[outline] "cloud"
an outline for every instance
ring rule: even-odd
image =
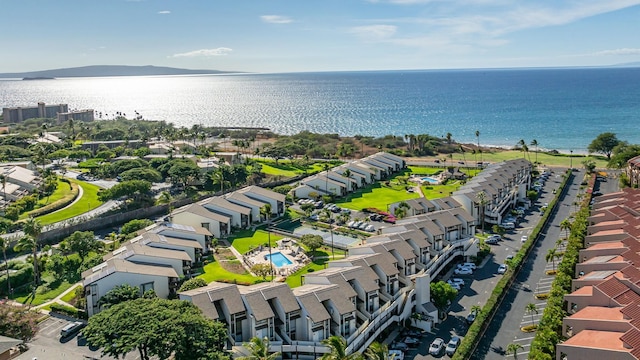
[[[170,14],[171,12],[172,11],[164,10],[162,11],[158,11],[158,14],[162,14],[162,15],[166,14]]]
[[[219,47],[220,48],[208,49],[202,49],[188,52],[184,53],[180,53],[169,56],[173,58],[186,57],[207,57],[224,56],[229,54],[232,50],[231,48]]]
[[[604,50],[590,54],[590,55],[599,56],[604,56],[631,55],[640,55],[640,48],[620,48],[618,49]]]
[[[389,25],[380,24],[376,25],[371,25],[352,27],[349,31],[353,34],[357,36],[366,40],[373,41],[380,41],[391,38],[397,31],[397,27],[394,25]]]
[[[286,24],[291,23],[294,21],[292,19],[286,16],[276,15],[263,15],[259,17],[261,18],[263,22],[267,23],[278,24]]]

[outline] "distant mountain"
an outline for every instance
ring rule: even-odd
[[[149,66],[133,66],[111,65],[95,65],[93,66],[77,67],[18,73],[0,73],[0,78],[47,78],[70,77],[98,77],[121,76],[139,76],[162,75],[183,75],[206,74],[216,74],[239,73],[241,72],[233,72],[213,70],[196,70],[165,67]]]

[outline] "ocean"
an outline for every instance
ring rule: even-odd
[[[188,127],[192,125],[266,127],[277,133],[292,134],[304,130],[315,132],[373,136],[417,134],[426,134],[444,137],[449,132],[457,142],[477,143],[476,131],[480,131],[479,144],[506,147],[514,146],[521,138],[527,143],[536,138],[540,148],[579,153],[586,152],[589,143],[601,132],[615,132],[619,139],[640,144],[640,68],[563,68],[558,69],[450,70],[345,72],[182,76],[115,77],[109,78],[64,78],[52,80],[0,80],[0,107],[33,106],[38,102],[69,104],[70,109],[93,109],[102,114],[103,119],[112,118],[116,112],[121,112],[132,118],[136,112],[149,120],[161,120]]]

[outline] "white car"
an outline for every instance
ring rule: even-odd
[[[457,268],[469,268],[475,271],[477,268],[476,264],[475,263],[467,262],[466,263],[460,264],[457,265]]]
[[[454,274],[459,275],[469,275],[473,274],[473,270],[470,268],[463,267],[461,268],[457,268],[454,270]]]
[[[457,349],[461,341],[461,339],[457,336],[452,336],[451,340],[449,342],[446,347],[445,352],[448,356],[453,356]]]
[[[441,338],[436,338],[431,344],[429,348],[429,354],[436,356],[440,354],[444,347],[444,340]]]
[[[503,274],[507,271],[507,267],[508,268],[506,264],[501,264],[498,269],[497,273],[499,274]]]
[[[522,237],[521,235],[521,242],[523,243],[527,241],[528,240],[528,236],[527,235],[523,235]]]
[[[465,286],[465,283],[463,279],[459,278],[451,278],[450,281],[454,282],[452,283],[456,283],[458,284],[462,287]]]
[[[461,290],[461,285],[458,283],[453,282],[450,280],[448,280],[447,283],[456,290],[459,291]]]
[[[389,359],[398,360],[404,360],[404,353],[400,350],[390,350],[388,351]]]

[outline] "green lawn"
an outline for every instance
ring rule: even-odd
[[[61,199],[70,193],[71,193],[71,189],[68,183],[58,180],[56,189],[50,196],[41,198],[37,203],[34,209],[37,209],[53,203]],[[26,212],[20,215],[19,219],[25,219],[29,217],[29,213]]]
[[[204,279],[208,284],[214,281],[223,282],[230,282],[237,281],[238,283],[253,284],[258,282],[262,279],[253,276],[248,273],[242,274],[232,273],[226,270],[217,262],[217,261],[213,261],[203,267],[203,273],[197,277]]]
[[[537,153],[537,161],[544,166],[557,166],[568,167],[572,165],[577,168],[583,168],[582,162],[586,159],[596,161],[596,168],[606,168],[607,160],[601,156],[587,156],[574,154],[571,158],[569,155],[556,155],[544,153]],[[499,162],[519,158],[523,158],[523,152],[514,150],[504,150],[506,151],[484,152],[481,155],[483,162]],[[454,153],[452,159],[454,163],[458,161],[465,161],[469,165],[473,165],[476,161],[480,161],[480,154],[476,155],[465,153],[464,160],[462,153]],[[532,162],[536,162],[536,154],[533,150],[526,155],[526,159]]]
[[[79,285],[75,287],[70,292],[61,298],[61,300],[68,303],[70,301],[75,298],[75,293],[76,289],[81,287],[81,285]]]
[[[96,208],[103,204],[98,199],[97,195],[100,189],[97,185],[71,179],[69,180],[79,185],[83,190],[82,198],[70,207],[36,218],[44,225],[49,224],[65,220],[82,214],[88,211]]]
[[[42,304],[46,302],[54,299],[58,296],[63,292],[73,285],[65,280],[59,283],[55,282],[44,284],[46,285],[41,285],[33,301],[31,301],[32,299],[31,293],[27,293],[17,294],[13,299],[24,304],[28,302],[32,305],[36,306]],[[54,288],[44,292],[40,293],[44,286],[49,286],[54,284]]]
[[[295,273],[290,275],[286,279],[286,283],[292,288],[302,286],[302,276],[308,274],[310,269],[313,269],[313,271],[318,271],[324,269],[326,264],[330,259],[317,259],[310,263],[306,266],[302,268]]]
[[[405,189],[406,186],[391,182],[391,186],[384,185],[384,182],[378,182],[370,186],[360,189],[355,192],[349,194],[344,198],[337,200],[336,203],[338,206],[356,210],[361,210],[365,208],[374,207],[380,210],[386,210],[389,204],[410,199],[418,198],[420,194],[414,193],[408,193]]]
[[[425,185],[421,186],[422,191],[425,198],[430,199],[435,199],[444,197],[449,196],[455,191],[462,185],[460,181],[449,181],[444,185]]]
[[[293,169],[287,169],[279,166],[277,167],[265,164],[262,164],[262,172],[268,175],[277,176],[293,177],[299,174],[297,172],[291,167],[289,167]]]
[[[270,235],[272,248],[275,245],[277,240],[282,239],[282,236],[273,233],[269,234],[267,231],[259,229],[254,231],[249,229],[236,231],[231,238],[228,239],[233,247],[240,253],[243,254],[261,245],[268,244],[269,238]]]

